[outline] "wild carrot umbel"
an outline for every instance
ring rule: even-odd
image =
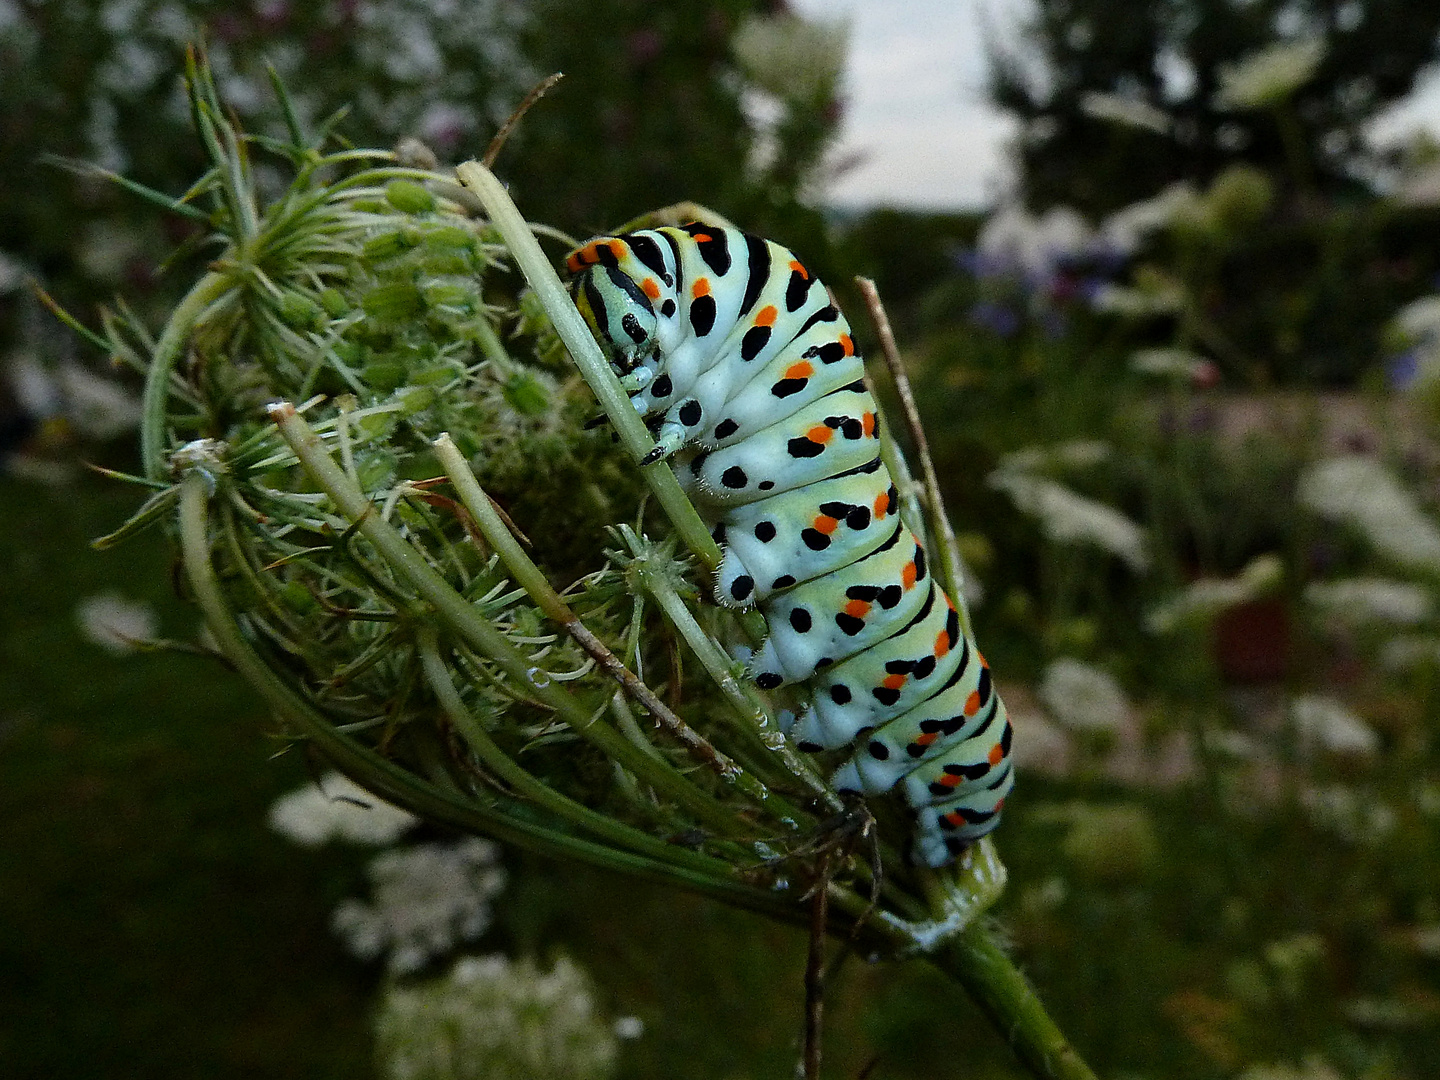
[[[900,853],[908,827],[898,806],[843,798],[779,731],[785,697],[756,690],[726,646],[758,637],[763,625],[705,602],[719,550],[664,462],[636,468],[650,440],[534,237],[497,180],[473,162],[459,169],[464,184],[381,151],[329,151],[297,128],[280,141],[241,134],[226,117],[204,66],[191,60],[190,101],[212,167],[175,205],[207,222],[218,255],[156,340],[127,318],[105,317],[105,346],[148,372],[142,445],[150,501],[106,543],[153,521],[176,531],[186,579],[218,648],[259,692],[293,736],[385,799],[418,815],[561,859],[574,859],[675,884],[780,920],[807,926],[815,889],[824,889],[827,926],[875,956],[923,953],[963,982],[1037,1076],[1090,1076],[978,918],[1003,887],[1004,871],[987,840],[941,871],[911,865]],[[250,158],[258,150],[290,164],[290,184],[267,204],[257,194]],[[598,398],[619,438],[587,424]],[[525,271],[529,293],[503,265],[511,258]]]

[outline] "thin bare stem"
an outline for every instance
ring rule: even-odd
[[[823,1017],[825,981],[825,957],[829,866],[827,860],[822,860],[820,880],[811,899],[811,917],[809,945],[805,975],[805,1020],[803,1066],[805,1080],[821,1080]]]
[[[564,77],[563,73],[557,72],[548,76],[531,89],[521,103],[507,119],[490,142],[482,159],[482,164],[488,169],[493,165],[510,134],[530,108],[534,105]]]
[[[861,292],[881,343],[882,356],[894,382],[906,423],[918,456],[927,505],[930,530],[940,554],[940,572],[947,591],[967,624],[965,630],[970,633],[968,613],[964,601],[964,576],[957,541],[945,509],[933,461],[913,393],[885,310],[872,280],[857,276],[854,281]]]

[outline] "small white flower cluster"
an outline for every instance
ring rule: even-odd
[[[1022,470],[1001,468],[991,473],[986,482],[990,486],[1005,493],[1021,512],[1037,519],[1045,536],[1058,543],[1095,546],[1121,559],[1135,572],[1143,572],[1149,565],[1146,534],[1139,525],[1115,509],[1084,496],[1057,481]]]
[[[1338,700],[1324,695],[1308,694],[1295,698],[1290,704],[1290,715],[1297,742],[1302,750],[1313,751],[1317,750],[1340,755],[1367,756],[1376,753],[1380,747],[1377,733]]]
[[[1062,657],[1050,663],[1045,670],[1037,692],[1050,715],[1067,728],[1080,732],[1113,732],[1121,726],[1129,715],[1132,707],[1122,688],[1110,673],[1098,667],[1070,657]]]
[[[121,655],[135,651],[157,635],[157,619],[153,608],[146,603],[131,601],[114,592],[105,592],[88,597],[77,606],[76,617],[82,637],[115,655]]]
[[[1380,577],[1358,577],[1324,582],[1314,582],[1306,587],[1304,595],[1306,601],[1325,615],[1336,620],[1358,625],[1381,624],[1412,626],[1428,621],[1434,613],[1433,597],[1427,589],[1414,583]]]
[[[79,437],[103,441],[114,438],[138,426],[141,416],[140,398],[116,380],[100,375],[72,360],[51,369],[26,356],[15,356],[6,364],[5,376],[22,408],[39,420],[62,419]]]
[[[1068,260],[1081,258],[1090,253],[1096,242],[1095,234],[1080,212],[1068,207],[1056,205],[1037,218],[1020,205],[1012,204],[998,211],[988,218],[977,236],[976,249],[983,263],[994,268],[1022,274],[1035,285],[1045,286],[1053,279],[1060,265]]]
[[[1198,579],[1152,609],[1145,617],[1146,630],[1155,634],[1168,634],[1184,624],[1212,619],[1228,608],[1265,595],[1280,585],[1284,574],[1283,562],[1277,554],[1267,553],[1258,556],[1245,566],[1237,577],[1226,579],[1206,578]]]
[[[372,903],[349,898],[334,911],[332,927],[356,956],[370,961],[388,952],[388,970],[402,974],[418,971],[431,961],[480,936],[491,925],[491,899],[504,888],[505,870],[495,865],[499,848],[490,841],[469,837],[458,842],[425,844],[387,852],[374,859],[367,870],[372,884]]]
[[[1222,65],[1217,72],[1219,85],[1213,101],[1218,108],[1233,111],[1268,108],[1282,103],[1314,76],[1325,55],[1326,47],[1323,38],[1312,37],[1286,42],[1277,42],[1228,65]]]
[[[1122,126],[1146,130],[1162,135],[1167,134],[1170,130],[1172,122],[1168,113],[1137,96],[1088,91],[1080,97],[1080,110],[1092,118]]]
[[[1112,459],[1113,451],[1109,444],[1100,440],[1075,439],[1046,446],[1036,445],[1003,455],[998,464],[997,472],[1083,471]]]
[[[1405,567],[1432,571],[1440,570],[1440,531],[1388,469],[1374,458],[1358,455],[1348,455],[1319,461],[1304,472],[1298,486],[1298,501],[1323,517],[1345,523],[1360,533],[1380,554]]]
[[[391,845],[418,822],[413,815],[378,798],[338,772],[330,772],[320,779],[282,797],[272,805],[268,819],[270,827],[294,843],[306,847],[317,847],[332,840],[377,846]]]
[[[1428,665],[1440,666],[1440,637],[1424,634],[1409,634],[1393,637],[1382,646],[1379,656],[1380,665],[1387,670],[1398,672]]]
[[[1338,783],[1304,788],[1300,793],[1300,803],[1312,825],[1334,835],[1347,843],[1359,846],[1373,844],[1383,840],[1395,830],[1397,820],[1394,811],[1371,794],[1352,785]]]
[[[605,1080],[614,1073],[618,1049],[616,1032],[598,1016],[589,980],[579,966],[561,956],[548,974],[528,958],[513,962],[499,955],[460,959],[447,975],[429,982],[391,987],[386,993],[376,1020],[376,1055],[379,1074],[387,1080]]]

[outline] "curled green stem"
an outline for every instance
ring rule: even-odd
[[[155,346],[145,381],[142,403],[141,451],[145,475],[152,480],[164,480],[167,470],[166,451],[167,411],[171,378],[182,351],[202,314],[235,284],[229,275],[212,271],[206,274],[176,307]]]

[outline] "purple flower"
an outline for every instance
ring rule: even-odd
[[[1020,329],[1020,318],[1017,312],[1007,306],[989,301],[981,301],[971,309],[970,318],[977,325],[990,330],[1002,337],[1011,337]]]
[[[1418,375],[1419,366],[1417,352],[1413,349],[1390,357],[1385,362],[1386,377],[1391,389],[1403,392],[1412,386]]]

